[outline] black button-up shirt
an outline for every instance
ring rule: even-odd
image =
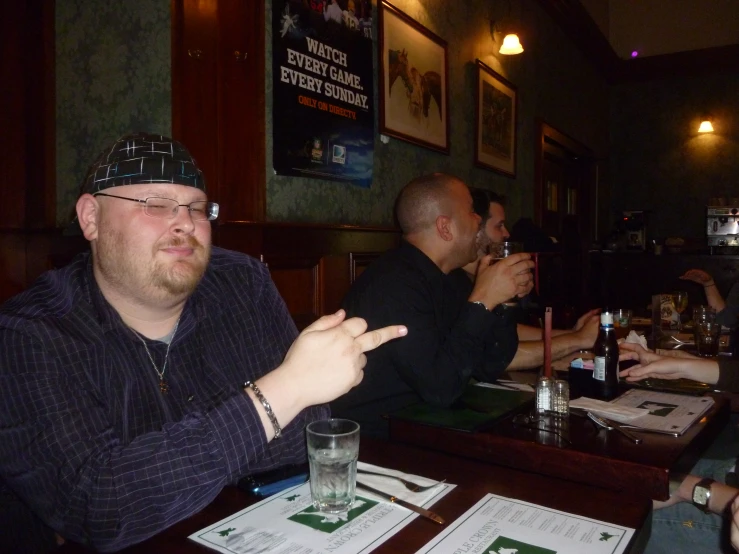
[[[405,324],[409,331],[407,336],[390,342],[367,354],[368,361],[362,383],[332,404],[332,413],[359,421],[364,433],[380,436],[387,435],[387,425],[381,420],[382,415],[420,401],[448,407],[460,396],[471,376],[485,381],[494,379],[509,365],[518,347],[516,324],[509,310],[499,308],[489,313],[483,306],[468,302],[473,284],[460,268],[446,275],[420,250],[404,241],[399,248],[386,253],[368,267],[356,281],[345,298],[343,305],[349,316],[358,316],[366,319],[370,330],[393,324]]]
[[[241,386],[247,380],[255,380],[279,365],[298,332],[264,265],[246,255],[215,248],[204,277],[186,304],[171,345],[165,375],[170,392],[160,392],[159,379],[140,339],[128,328],[102,295],[94,279],[89,255],[82,255],[65,268],[44,274],[30,289],[6,302],[0,309],[0,470],[2,481],[49,526],[65,537],[104,550],[118,549],[144,539],[203,508],[227,485],[250,473],[305,460],[304,426],[308,421],[328,416],[326,406],[309,408],[284,428],[282,437],[268,443],[258,413]],[[146,344],[158,368],[162,367],[168,344],[147,339]]]

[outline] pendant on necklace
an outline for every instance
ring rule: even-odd
[[[160,378],[159,388],[160,388],[161,393],[165,394],[168,392],[169,388],[167,382],[163,379],[165,378]]]

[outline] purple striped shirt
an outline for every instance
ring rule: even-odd
[[[184,308],[169,354],[166,372],[169,393],[161,394],[158,377],[142,343],[102,296],[93,276],[90,257],[85,253],[61,270],[47,272],[31,288],[0,306],[0,477],[44,522],[64,537],[104,551],[116,550],[147,538],[208,505],[223,487],[250,473],[305,460],[304,429],[306,422],[329,415],[325,406],[308,408],[283,429],[283,437],[268,443],[254,405],[241,388],[245,380],[255,380],[279,365],[298,332],[264,265],[243,254],[214,248],[207,272]],[[146,340],[156,366],[162,367],[167,344]]]

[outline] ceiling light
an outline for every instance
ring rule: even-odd
[[[711,119],[706,117],[707,118],[703,118],[700,124],[698,131],[700,133],[707,133],[714,132],[714,130]]]
[[[509,34],[505,36],[502,46],[501,46],[498,53],[505,55],[513,55],[522,53],[524,50],[516,34]]]

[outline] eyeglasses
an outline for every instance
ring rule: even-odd
[[[179,204],[176,200],[167,198],[157,197],[148,197],[144,200],[101,193],[94,193],[93,196],[102,196],[127,200],[144,204],[144,212],[149,216],[164,219],[173,219],[177,214],[180,206],[187,208],[193,221],[212,221],[218,218],[219,212],[219,204],[214,202],[206,201],[195,201],[188,204]]]

